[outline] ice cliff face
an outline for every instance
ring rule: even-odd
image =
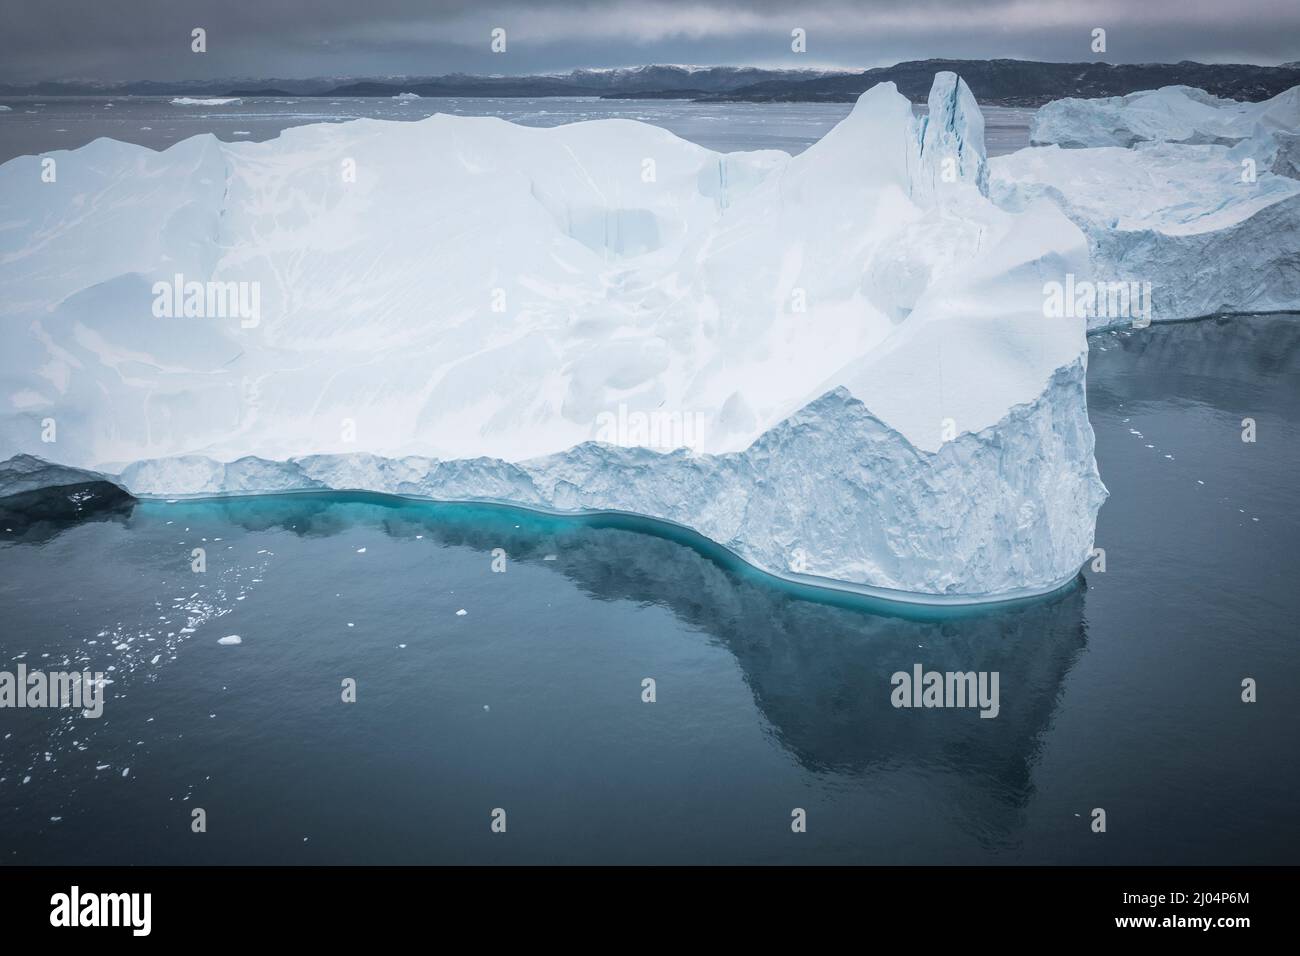
[[[718,455],[669,454],[590,443],[562,453],[513,464],[489,458],[446,462],[416,457],[389,459],[369,455],[311,456],[280,463],[250,458],[224,463],[201,457],[148,460],[128,466],[121,479],[131,490],[145,495],[363,489],[446,500],[491,500],[565,512],[620,511],[639,514],[692,528],[759,567],[795,579],[857,585],[864,591],[904,591],[931,597],[1013,596],[1063,584],[1074,575],[1092,545],[1092,525],[1076,519],[1078,512],[1094,515],[1106,496],[1092,463],[1093,435],[1086,413],[1082,362],[1054,374],[1042,397],[1013,409],[996,426],[949,441],[933,455],[916,449],[841,387],[823,396],[768,432],[743,452]]]
[[[1040,591],[1069,580],[1087,555],[1103,490],[1097,476],[1082,384],[1086,353],[1083,320],[1043,317],[1043,282],[1088,266],[1087,241],[1049,196],[1003,210],[990,201],[982,117],[968,88],[953,74],[939,74],[923,122],[889,83],[865,92],[847,119],[796,159],[777,152],[716,154],[643,124],[609,120],[541,130],[447,115],[411,123],[361,122],[294,128],[273,142],[225,144],[200,136],[160,153],[103,140],[57,158],[59,185],[42,185],[36,156],[0,166],[0,310],[4,339],[0,451],[34,448],[43,427],[56,423],[60,457],[73,464],[128,463],[123,479],[136,493],[164,495],[353,488],[569,510],[623,510],[688,525],[764,569],[830,583],[970,599]],[[221,316],[208,310],[214,285],[241,306]]]
[[[1300,87],[1258,104],[1229,102],[1182,86],[1162,90],[1100,100],[1064,100],[1044,106],[1034,118],[1033,139],[1058,145],[1023,150],[991,161],[990,196],[1008,211],[1045,199],[1056,203],[1088,236],[1091,262],[1084,279],[1097,283],[1148,284],[1149,314],[1089,314],[1090,329],[1198,317],[1227,312],[1293,311],[1300,308],[1300,181],[1295,177],[1300,137]]]

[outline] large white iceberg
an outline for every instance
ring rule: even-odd
[[[1047,591],[1071,580],[1088,553],[1102,497],[1084,399],[1084,321],[1043,316],[1043,282],[1088,268],[1087,240],[1053,202],[1027,200],[1008,212],[988,200],[982,117],[969,90],[954,74],[939,74],[922,120],[890,83],[868,90],[843,122],[798,158],[774,151],[718,154],[645,124],[610,119],[546,129],[444,114],[409,124],[368,120],[295,128],[266,143],[226,143],[201,135],[160,152],[107,140],[58,154],[58,186],[41,186],[37,156],[0,166],[1,452],[41,451],[42,422],[56,421],[61,462],[116,467],[134,493],[167,495],[355,487],[448,499],[487,499],[561,511],[620,510],[687,525],[767,571],[838,586],[906,592],[921,599],[973,600]]]

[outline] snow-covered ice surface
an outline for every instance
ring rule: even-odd
[[[1091,268],[1083,280],[1150,282],[1151,321],[1185,319],[1222,313],[1300,310],[1300,187],[1295,159],[1300,156],[1300,86],[1262,103],[1235,103],[1183,86],[1155,91],[1097,100],[1062,100],[1044,106],[1034,118],[1031,137],[1054,145],[1024,149],[991,161],[990,196],[1010,211],[1046,199],[1055,202],[1089,237]],[[1091,328],[1131,324],[1126,316],[1090,315]]]
[[[0,166],[0,315],[4,320],[2,452],[35,450],[42,418],[57,418],[62,461],[118,468],[132,492],[163,496],[338,488],[505,502],[559,511],[623,510],[688,526],[770,572],[847,586],[963,601],[1041,592],[1070,581],[1087,555],[1102,498],[1084,395],[1084,320],[1043,318],[1043,282],[1088,269],[1088,242],[1049,196],[1001,209],[988,199],[982,116],[968,88],[952,74],[939,74],[923,119],[889,83],[865,92],[847,118],[805,153],[715,153],[643,123],[608,120],[537,130],[490,119],[438,116],[412,123],[367,121],[293,128],[270,143],[225,143],[200,135],[160,153],[108,140],[59,154],[59,188],[39,189],[38,156]],[[245,284],[255,308],[237,316],[156,317],[155,284],[169,288],[178,274],[184,282]]]

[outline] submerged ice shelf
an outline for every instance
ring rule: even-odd
[[[137,495],[231,494],[332,488],[511,503],[555,511],[625,511],[688,526],[769,572],[861,589],[885,589],[935,599],[979,600],[1051,590],[1073,577],[1089,553],[1103,490],[1085,407],[1085,319],[1043,317],[1044,283],[1094,271],[1103,213],[1094,194],[1063,201],[1050,156],[1101,151],[1029,150],[1018,166],[986,161],[979,105],[956,75],[938,74],[925,119],[888,83],[867,91],[842,123],[798,158],[774,151],[718,154],[641,123],[606,120],[538,130],[491,119],[438,116],[412,123],[361,121],[293,128],[271,142],[226,144],[202,135],[160,153],[108,140],[55,155],[59,183],[40,189],[40,156],[0,166],[0,317],[3,321],[1,453],[30,452],[120,472]],[[205,315],[213,287],[232,289],[234,314]],[[45,421],[57,423],[57,444],[40,443]]]

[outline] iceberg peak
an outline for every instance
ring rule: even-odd
[[[936,74],[928,99],[928,115],[920,121],[919,136],[923,176],[935,190],[955,182],[974,184],[982,195],[988,196],[988,176],[983,115],[966,82],[953,72],[945,71]]]

